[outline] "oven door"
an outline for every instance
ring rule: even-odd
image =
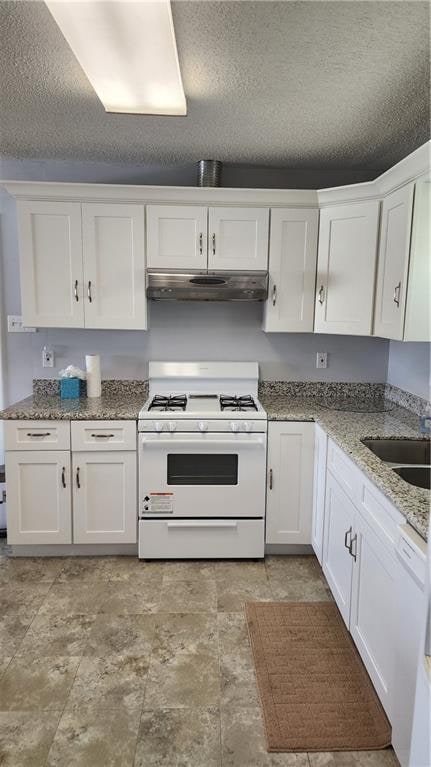
[[[140,455],[140,518],[155,517],[243,517],[256,518],[263,517],[265,512],[266,462],[266,434],[187,433],[161,434],[141,434]]]

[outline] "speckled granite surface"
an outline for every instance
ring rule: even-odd
[[[412,486],[403,480],[361,443],[361,439],[368,437],[401,437],[424,438],[419,429],[419,421],[418,416],[405,409],[394,405],[390,412],[348,412],[320,407],[313,398],[290,397],[277,394],[262,394],[261,401],[270,421],[316,421],[328,434],[350,457],[366,475],[384,494],[406,518],[411,525],[423,538],[427,539],[430,515],[430,491]],[[333,401],[334,407],[338,404],[335,397]]]

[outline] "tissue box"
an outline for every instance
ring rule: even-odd
[[[63,399],[77,399],[80,397],[81,389],[81,380],[78,378],[60,378],[60,397]]]

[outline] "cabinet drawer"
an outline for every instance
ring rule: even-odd
[[[384,545],[392,550],[398,538],[398,526],[403,523],[405,519],[402,514],[398,511],[372,483],[366,480],[362,479],[361,486],[361,492],[358,507],[362,516],[368,523]]]
[[[137,426],[135,421],[74,421],[71,425],[72,451],[88,451],[95,450],[99,451],[108,450],[135,450],[137,438]]]
[[[18,450],[70,450],[70,421],[52,421],[30,420],[28,421],[5,421],[5,448],[7,451]]]
[[[330,439],[328,442],[328,447],[327,466],[337,481],[352,501],[358,503],[361,491],[361,473],[356,466],[338,446]]]
[[[264,556],[264,519],[251,520],[201,519],[171,519],[153,520],[139,520],[139,558],[155,558],[188,558],[260,558]]]

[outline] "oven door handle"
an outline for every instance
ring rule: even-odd
[[[165,449],[163,448],[189,447],[193,448],[198,447],[215,448],[220,447],[227,448],[244,449],[260,447],[265,447],[265,439],[231,440],[209,440],[204,438],[201,440],[188,440],[174,439],[170,440],[158,439],[150,440],[143,438],[141,444],[145,447]]]
[[[233,528],[237,528],[237,522],[232,521],[216,520],[201,520],[197,521],[189,521],[167,522],[166,525],[169,528]]]

